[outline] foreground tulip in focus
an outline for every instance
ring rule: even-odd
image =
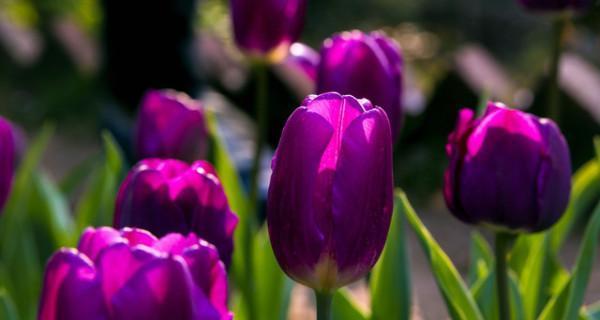
[[[364,276],[376,262],[383,248],[389,228],[393,204],[392,157],[392,145],[388,119],[381,108],[372,106],[367,100],[358,100],[351,96],[342,96],[336,93],[328,93],[309,97],[289,118],[285,126],[272,163],[273,172],[268,194],[268,224],[270,237],[275,255],[281,267],[291,278],[320,292],[330,292]]]
[[[173,232],[185,234],[192,232],[216,246],[226,266],[229,266],[233,249],[233,234],[239,219],[230,209],[225,193],[213,167],[207,161],[198,161],[190,165],[178,160],[147,159],[138,163],[130,172],[121,186],[117,198],[115,208],[114,226],[118,228],[127,227],[136,227],[145,229],[160,237]]]
[[[480,118],[476,118],[473,110],[463,109],[460,113],[455,131],[450,135],[446,149],[450,163],[445,175],[444,195],[449,208],[456,217],[467,223],[492,225],[503,229],[535,232],[549,228],[561,217],[568,203],[571,184],[571,165],[568,147],[562,133],[552,120],[542,118],[517,110],[509,109],[499,103],[490,103],[484,115]]]
[[[12,126],[8,121],[1,117],[0,118],[0,192],[0,214],[10,193],[13,181],[13,176],[14,176],[17,147],[15,139],[15,134]]]
[[[269,56],[275,59],[284,58],[289,46],[298,39],[302,30],[306,8],[306,0],[231,0],[230,3],[235,40],[238,46],[248,54],[256,56]]]
[[[40,320],[112,319],[147,319],[218,320],[233,319],[227,308],[227,281],[226,272],[215,248],[192,234],[185,236],[178,234],[169,234],[159,240],[145,230],[127,228],[120,230],[105,227],[97,229],[89,228],[84,232],[76,249],[63,248],[52,256],[46,267],[39,312]]]
[[[151,90],[144,96],[138,116],[135,137],[135,145],[137,157],[141,159],[155,157],[180,159],[189,163],[205,158],[208,146],[208,131],[206,127],[202,108],[200,102],[191,98],[187,94],[171,90]]]
[[[385,110],[389,119],[394,140],[398,139],[402,125],[403,109],[401,102],[403,82],[402,76],[403,62],[399,45],[392,39],[379,32],[365,33],[356,30],[337,34],[325,41],[321,50],[321,59],[318,70],[317,81],[317,93],[334,91],[344,94],[352,95],[358,98],[365,98]]]

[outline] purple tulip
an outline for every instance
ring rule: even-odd
[[[178,234],[171,234],[160,239],[143,230],[126,228],[120,231],[106,227],[97,229],[89,228],[83,233],[77,249],[63,248],[51,257],[46,267],[38,318],[44,320],[109,319],[165,319],[200,320],[213,319],[218,320],[233,319],[227,308],[227,277],[225,269],[214,247],[192,234],[185,236]]]
[[[12,126],[8,121],[1,117],[0,118],[0,154],[2,155],[0,158],[0,213],[11,191],[15,169],[15,163],[17,155],[17,136],[16,136]]]
[[[306,0],[230,0],[234,34],[237,45],[243,50],[252,55],[265,56],[265,55],[278,56],[286,52],[289,45],[298,40],[303,26],[306,7]]]
[[[216,246],[225,265],[229,266],[233,249],[233,234],[238,221],[237,216],[230,210],[227,199],[222,186],[213,168],[208,162],[198,161],[190,165],[178,160],[146,159],[137,164],[130,172],[121,186],[117,198],[115,210],[114,224],[115,228],[130,227],[136,227],[145,229],[160,237],[173,232],[185,234],[192,232]]]
[[[369,99],[375,105],[382,107],[386,112],[390,121],[394,142],[398,139],[402,125],[403,109],[401,102],[403,82],[402,76],[403,62],[399,45],[382,33],[376,32],[368,34],[358,31],[352,31],[335,35],[325,41],[321,50],[321,60],[318,70],[317,93],[335,91],[345,94],[349,94],[359,98]]]
[[[143,100],[137,121],[136,136],[136,152],[139,159],[156,157],[161,158],[173,158],[191,162],[204,158],[206,154],[208,135],[200,102],[192,99],[184,93],[168,90],[152,90],[147,92]]]
[[[276,257],[282,269],[292,278],[318,291],[329,291],[354,281],[365,275],[376,262],[384,245],[389,227],[393,203],[392,144],[388,118],[382,108],[375,107],[366,99],[358,100],[351,96],[342,96],[336,93],[328,93],[317,96],[311,96],[287,119],[272,165],[273,172],[269,188],[267,217],[271,242]]]
[[[485,115],[476,119],[473,111],[468,109],[461,110],[456,129],[449,137],[446,149],[450,163],[445,175],[444,195],[449,208],[456,217],[467,223],[492,225],[506,229],[536,232],[549,228],[561,217],[568,203],[571,184],[571,165],[567,143],[555,123],[551,120],[542,118],[517,110],[509,109],[498,103],[489,103]]]
[[[296,42],[290,47],[288,56],[286,57],[285,62],[301,71],[312,81],[316,81],[317,77],[317,70],[320,59],[319,54],[315,50],[308,46],[302,43]]]
[[[519,0],[522,6],[523,6],[527,9],[534,11],[547,11],[570,10],[584,10],[588,8],[592,5],[592,0]]]

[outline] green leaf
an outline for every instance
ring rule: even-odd
[[[118,145],[110,133],[104,131],[102,135],[104,146],[104,157],[102,163],[92,170],[91,177],[85,192],[82,196],[77,206],[76,217],[78,232],[89,226],[95,226],[112,225],[113,214],[116,195],[121,181],[123,171],[123,157]]]
[[[405,219],[405,214],[401,211],[404,207],[400,204],[401,200],[396,196],[394,210],[392,217],[391,225],[383,252],[379,260],[372,271],[370,282],[370,286],[372,298],[372,312],[371,319],[409,319],[411,310],[410,267],[407,253]]]
[[[494,263],[494,259],[492,251],[486,239],[477,231],[473,231],[471,235],[470,254],[470,264],[468,278],[468,282],[472,285],[476,283],[479,280],[487,276]]]
[[[267,228],[263,227],[255,237],[254,246],[254,268],[255,274],[254,276],[256,288],[256,306],[260,319],[271,320],[287,319],[287,315],[293,283],[281,270],[275,258],[270,242]]]
[[[419,218],[414,210],[409,203],[404,193],[400,193],[400,197],[402,206],[402,210],[406,215],[409,223],[416,234],[429,261],[433,273],[439,288],[445,300],[449,313],[453,319],[470,320],[483,320],[483,317],[474,299],[460,275],[449,258],[441,248]]]
[[[473,286],[471,290],[483,315],[486,320],[498,320],[498,308],[497,293],[495,277],[495,270],[491,269],[484,277],[479,279]],[[525,319],[525,316],[522,297],[516,276],[511,272],[509,275],[509,285],[510,295],[511,319],[516,320],[520,320]]]
[[[340,289],[335,292],[332,301],[332,320],[365,320],[368,318],[365,314],[355,303],[350,296],[346,289]],[[389,319],[401,319],[399,318],[386,318]]]
[[[598,246],[598,241],[600,234],[600,202],[598,202],[591,219],[587,226],[580,251],[571,277],[563,286],[561,291],[549,302],[540,317],[540,320],[560,319],[567,320],[576,318],[583,303],[584,297],[589,281]]]
[[[16,308],[9,294],[4,288],[0,288],[0,319],[9,320],[18,320]]]
[[[571,199],[567,210],[563,216],[555,226],[550,231],[552,250],[557,253],[573,228],[581,218],[587,215],[591,210],[600,197],[600,162],[596,159],[592,159],[580,168],[573,176],[572,184]]]
[[[33,215],[31,211],[33,201],[31,189],[34,174],[39,165],[44,152],[52,135],[53,127],[46,124],[33,141],[26,154],[21,161],[14,178],[13,187],[3,214],[0,218],[0,268],[5,289],[9,292],[18,313],[19,318],[34,318],[41,280],[42,272],[42,263],[38,248],[34,240],[31,220]]]

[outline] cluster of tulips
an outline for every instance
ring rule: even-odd
[[[306,1],[231,0],[235,39],[239,47],[262,66],[286,58],[315,82],[315,91],[288,117],[274,156],[267,198],[267,222],[271,248],[281,269],[292,279],[315,290],[319,319],[329,319],[332,314],[331,298],[339,288],[365,277],[378,261],[387,242],[394,211],[393,149],[400,135],[403,121],[402,94],[403,61],[399,45],[382,33],[344,32],[327,39],[319,53],[296,42],[302,29]],[[135,133],[135,152],[140,160],[129,172],[117,192],[112,226],[87,227],[75,248],[61,248],[47,261],[37,316],[44,320],[83,319],[232,319],[230,283],[227,276],[232,267],[235,232],[243,232],[250,243],[259,223],[256,212],[247,212],[242,220],[231,208],[226,191],[213,165],[206,160],[211,146],[206,114],[201,102],[173,90],[149,90],[141,102]],[[508,246],[517,235],[548,230],[561,218],[569,203],[571,188],[571,163],[567,144],[556,122],[490,101],[480,115],[468,108],[459,112],[454,131],[449,134],[446,151],[449,161],[443,183],[443,193],[449,210],[464,223],[488,227],[496,234],[496,270],[497,308],[493,319],[511,319],[510,276],[507,267]],[[18,136],[12,124],[0,119],[0,206],[8,199],[17,162]],[[484,319],[470,297],[462,290],[452,292],[443,278],[456,277],[451,269],[445,274],[435,273],[453,319]],[[585,9],[590,3],[582,0],[522,0],[524,7],[537,10]],[[263,319],[252,307],[254,284],[249,276],[235,286],[241,289],[248,319]],[[253,245],[245,244],[242,270],[251,270]],[[259,115],[257,150],[261,147],[260,133],[266,124]],[[446,256],[436,251],[429,255],[433,265]],[[248,203],[248,211],[256,211],[259,205]],[[465,298],[465,306],[448,302]],[[433,241],[422,234],[425,243]]]

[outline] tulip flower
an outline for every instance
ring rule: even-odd
[[[337,93],[328,93],[317,96],[310,96],[287,120],[272,163],[273,172],[268,193],[267,219],[270,238],[275,255],[281,267],[291,278],[320,292],[329,292],[356,280],[365,275],[377,261],[385,242],[390,224],[393,202],[392,144],[388,118],[382,108],[375,107],[366,99],[358,100],[351,96],[342,96]]]
[[[290,47],[288,56],[286,57],[285,62],[301,71],[312,81],[316,81],[317,77],[317,70],[320,59],[319,54],[315,50],[308,46],[302,43],[296,42]]]
[[[335,35],[325,41],[321,50],[321,61],[318,68],[317,93],[333,91],[368,99],[375,105],[382,107],[386,112],[390,122],[394,140],[398,139],[402,125],[403,111],[401,102],[403,81],[402,76],[403,62],[399,46],[396,42],[379,32],[374,32],[369,34],[358,31],[350,31]]]
[[[1,117],[0,118],[0,196],[0,210],[2,209],[11,191],[15,169],[15,162],[17,155],[17,143],[15,133],[12,126],[8,121]]]
[[[486,113],[480,118],[476,118],[473,111],[468,109],[461,110],[456,128],[449,137],[446,149],[450,162],[445,174],[444,194],[448,207],[456,217],[467,223],[491,225],[503,230],[542,231],[552,226],[562,215],[568,203],[571,184],[571,163],[567,144],[559,129],[552,120],[542,118],[517,110],[509,109],[498,103],[489,103]]]
[[[234,34],[237,45],[248,54],[259,56],[268,56],[275,59],[283,58],[289,46],[299,38],[303,26],[307,0],[231,0],[230,3]]]
[[[233,249],[233,233],[238,221],[237,216],[230,210],[226,196],[214,169],[208,162],[198,161],[190,165],[178,160],[145,159],[137,164],[130,172],[122,184],[117,197],[115,209],[114,224],[115,228],[130,227],[136,227],[145,229],[160,237],[173,232],[185,234],[192,232],[216,246],[225,265],[229,266]]]
[[[204,117],[200,102],[192,99],[184,93],[168,90],[151,90],[145,94],[138,117],[135,141],[136,152],[139,159],[156,157],[161,158],[173,158],[182,160],[190,163],[196,160],[202,159],[206,156],[208,141],[208,132],[204,121]]]
[[[519,0],[520,4],[527,9],[535,11],[549,11],[572,10],[583,10],[589,8],[592,4],[592,0]]]
[[[143,230],[125,228],[120,231],[106,227],[97,229],[89,228],[83,233],[77,248],[62,248],[51,257],[46,267],[38,316],[40,320],[109,319],[167,319],[198,320],[213,319],[218,320],[233,319],[227,308],[227,278],[225,269],[214,247],[192,234],[185,236],[178,234],[170,234],[160,239]]]

